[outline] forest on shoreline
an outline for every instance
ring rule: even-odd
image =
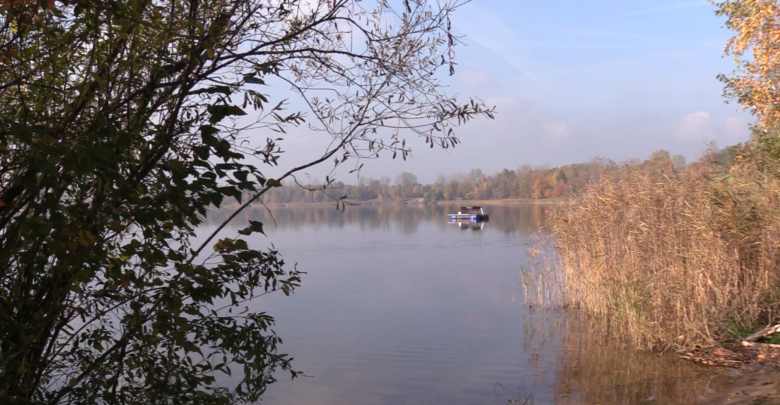
[[[296,204],[329,203],[346,197],[351,202],[393,203],[409,201],[431,203],[450,201],[525,200],[537,201],[566,199],[583,191],[587,185],[595,181],[605,173],[615,172],[620,166],[646,164],[670,164],[678,171],[687,165],[683,155],[671,155],[666,149],[653,152],[646,160],[636,159],[620,163],[601,158],[595,158],[588,162],[552,167],[548,165],[532,166],[524,163],[513,170],[507,169],[488,175],[479,169],[473,169],[468,172],[449,175],[439,175],[433,184],[421,184],[414,173],[402,172],[393,179],[385,175],[379,178],[360,177],[356,184],[346,184],[341,181],[334,181],[326,185],[315,179],[304,185],[291,180],[282,183],[282,187],[271,188],[262,198],[264,204]],[[726,167],[733,159],[733,151],[736,147],[727,147],[720,150],[711,144],[707,155]],[[245,201],[250,196],[244,195],[241,201]]]

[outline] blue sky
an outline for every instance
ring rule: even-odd
[[[716,141],[720,147],[748,140],[748,125],[753,119],[735,104],[725,104],[722,95],[723,86],[715,77],[734,69],[733,59],[724,56],[723,47],[731,33],[722,27],[723,19],[714,15],[714,6],[705,1],[589,0],[568,1],[474,0],[458,11],[453,18],[453,29],[464,36],[465,46],[457,47],[459,67],[455,76],[447,79],[453,91],[465,96],[474,95],[497,107],[496,121],[480,121],[460,129],[458,135],[464,143],[454,150],[429,149],[420,141],[410,162],[382,160],[367,162],[362,175],[377,177],[411,171],[425,182],[433,181],[437,175],[467,171],[476,167],[490,174],[504,168],[513,169],[524,163],[559,165],[587,161],[598,156],[620,161],[631,158],[643,158],[660,148],[685,155],[690,162],[703,151],[707,141]],[[345,175],[338,178],[350,183],[356,180]],[[307,147],[317,148],[317,143],[306,142]]]

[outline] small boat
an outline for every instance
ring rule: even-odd
[[[457,214],[448,214],[449,219],[452,223],[452,221],[465,221],[463,220],[474,222],[489,222],[489,215],[485,213],[481,206],[473,206],[471,207],[461,207]]]

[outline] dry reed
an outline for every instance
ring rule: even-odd
[[[771,321],[777,309],[780,254],[780,226],[778,222],[778,181],[770,176],[763,176],[746,162],[733,167],[729,172],[705,158],[676,172],[669,162],[655,161],[613,167],[568,204],[558,208],[554,214],[552,238],[557,263],[553,272],[548,265],[525,271],[526,300],[531,305],[552,305],[579,309],[589,315],[609,320],[613,330],[638,347],[660,349],[714,344],[734,337],[744,330]]]

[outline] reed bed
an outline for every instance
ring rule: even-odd
[[[709,346],[731,339],[772,321],[779,308],[780,227],[778,223],[778,181],[772,176],[764,176],[747,162],[727,170],[706,158],[676,171],[669,162],[655,161],[611,167],[577,197],[556,209],[552,222],[551,246],[555,248],[553,256],[540,250],[532,251],[532,267],[524,271],[525,297],[530,306],[552,306],[578,309],[589,316],[609,320],[611,330],[637,347],[664,350],[675,347]]]

